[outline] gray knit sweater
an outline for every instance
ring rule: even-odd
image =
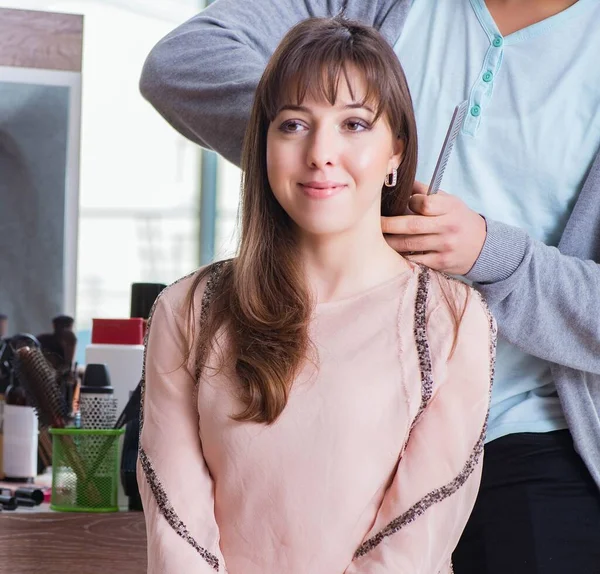
[[[600,262],[600,153],[592,166],[557,249],[529,237],[523,230],[488,219],[488,233],[481,255],[468,276],[485,296],[498,322],[500,334],[523,351],[551,362],[552,372],[575,445],[599,486],[600,480],[600,267],[596,262]],[[393,44],[400,35],[411,0],[220,0],[174,31],[154,48],[146,61],[141,80],[142,93],[170,123],[184,135],[203,146],[213,149],[239,165],[242,142],[255,88],[269,57],[287,30],[301,20],[311,16],[329,16],[344,12],[347,17],[373,25]]]

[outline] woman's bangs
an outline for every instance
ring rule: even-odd
[[[278,69],[274,69],[266,88],[263,102],[265,115],[270,123],[285,105],[301,106],[307,97],[319,102],[326,102],[333,106],[336,102],[341,80],[345,81],[352,99],[363,105],[367,104],[375,110],[375,121],[389,108],[390,86],[385,79],[385,73],[379,70],[375,59],[364,61],[351,60],[346,58],[333,58],[331,54],[315,54],[306,49],[302,54],[298,54],[295,58],[283,59],[279,63]],[[351,70],[356,70],[363,76],[366,87],[366,94],[356,94],[356,87],[351,78]]]

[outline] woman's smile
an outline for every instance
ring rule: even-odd
[[[309,182],[297,183],[303,193],[308,197],[312,199],[317,199],[317,200],[330,198],[336,195],[348,187],[347,185],[339,182],[331,181],[307,181]]]

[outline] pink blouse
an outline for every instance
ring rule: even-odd
[[[439,283],[453,281],[417,266],[390,281],[348,299],[317,305],[310,328],[319,362],[308,362],[293,385],[286,409],[273,425],[234,421],[230,416],[241,411],[232,371],[206,369],[197,382],[182,358],[187,342],[184,301],[193,277],[184,278],[165,290],[156,302],[147,339],[138,479],[146,518],[149,574],[197,574],[219,572],[234,574],[444,574],[451,571],[450,559],[473,506],[479,483],[495,348],[495,324],[476,291],[470,291],[453,353],[455,323]],[[197,295],[198,318],[211,293],[210,277]]]

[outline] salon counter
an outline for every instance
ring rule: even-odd
[[[146,574],[146,538],[143,512],[125,512],[101,514],[38,512],[32,510],[19,512],[0,511],[0,574]]]

